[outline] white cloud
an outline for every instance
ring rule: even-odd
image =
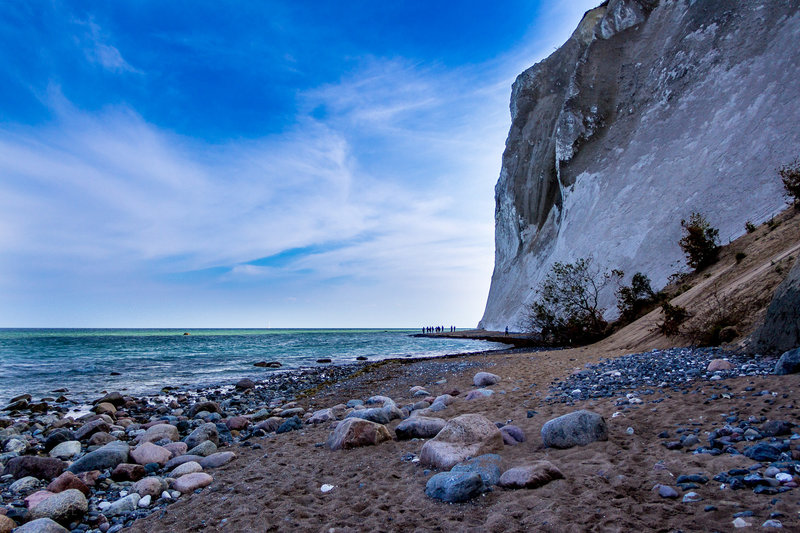
[[[119,50],[108,42],[109,38],[103,31],[91,18],[86,21],[74,21],[78,26],[86,29],[78,39],[78,43],[84,48],[84,54],[89,61],[100,65],[107,70],[114,72],[121,72],[142,73],[130,65],[122,56]]]

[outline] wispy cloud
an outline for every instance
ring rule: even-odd
[[[102,28],[91,19],[83,21],[75,20],[76,26],[84,30],[76,36],[76,40],[80,46],[82,46],[86,57],[90,62],[98,64],[109,71],[121,73],[121,72],[142,73],[129,64],[123,57],[119,50],[109,42],[109,36],[103,32]]]

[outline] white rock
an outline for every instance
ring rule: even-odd
[[[107,501],[103,501],[98,504],[98,508],[102,511],[104,511],[111,507],[111,502]]]
[[[151,497],[150,495],[146,495],[140,499],[138,503],[138,507],[143,508],[148,508],[151,502]]]
[[[327,484],[323,484],[321,487],[321,492],[326,493],[334,489],[334,485]]]
[[[166,490],[161,493],[161,498],[168,500],[173,498],[172,497],[171,494],[167,491]]]
[[[781,472],[775,475],[775,479],[776,479],[782,483],[786,483],[790,481],[792,481],[793,477],[791,474]]]
[[[743,518],[739,517],[733,521],[733,524],[735,528],[739,528],[750,527],[751,525],[750,523],[746,522]]]

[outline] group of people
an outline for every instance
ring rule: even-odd
[[[422,330],[423,334],[432,333],[441,333],[446,331],[445,327],[443,326],[437,326],[435,327],[423,327]],[[454,332],[456,331],[456,327],[454,326],[450,326],[449,329],[450,332]]]

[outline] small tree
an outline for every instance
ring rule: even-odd
[[[643,310],[652,304],[656,298],[655,292],[652,290],[649,277],[638,271],[632,278],[630,286],[621,286],[616,290],[617,302],[617,307],[620,313],[620,319],[624,322],[631,322],[639,317]]]
[[[800,159],[795,159],[794,161],[778,169],[779,174],[783,183],[787,196],[791,198],[794,206],[796,209],[800,209]]]
[[[529,321],[530,329],[540,332],[543,338],[559,345],[579,344],[593,341],[601,337],[605,331],[607,324],[603,317],[604,310],[598,307],[599,294],[610,278],[609,273],[602,273],[594,266],[591,258],[579,259],[574,263],[555,263],[551,271],[536,289],[537,299],[529,308]]]
[[[711,227],[707,220],[699,213],[693,212],[688,220],[681,220],[681,225],[684,231],[684,234],[679,243],[686,256],[688,265],[696,270],[700,270],[716,262],[719,252],[719,247],[718,243],[719,231],[715,228]]]

